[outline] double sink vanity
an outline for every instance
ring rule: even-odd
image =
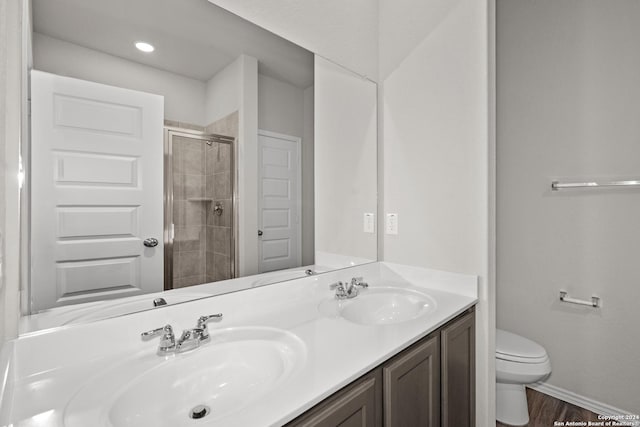
[[[345,425],[381,426],[424,425],[473,426],[474,400],[474,307],[477,300],[477,278],[379,262],[302,278],[103,320],[29,333],[5,344],[0,355],[0,426],[120,427],[139,426],[326,426]]]

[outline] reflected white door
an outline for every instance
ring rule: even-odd
[[[260,130],[259,135],[259,213],[258,217],[259,231],[259,273],[300,266],[301,260],[301,217],[300,138],[278,134]]]
[[[50,307],[126,296],[163,290],[163,97],[156,95],[35,71],[31,72],[32,113],[31,180],[31,298],[33,312]],[[148,248],[142,242],[148,238],[158,239],[158,246]]]

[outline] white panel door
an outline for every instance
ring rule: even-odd
[[[31,185],[31,287],[32,311],[63,305],[120,297],[163,290],[163,97],[156,95],[74,79],[32,70],[31,77],[32,114]],[[154,237],[160,243],[155,247],[144,247],[143,240]]]
[[[263,234],[258,236],[259,248],[259,272],[265,272],[300,266],[301,261],[301,234],[300,211],[301,189],[300,166],[300,139],[265,131],[259,131],[259,229]]]

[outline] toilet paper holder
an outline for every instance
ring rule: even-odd
[[[596,296],[592,296],[590,301],[578,299],[570,297],[566,291],[561,290],[559,297],[560,301],[563,302],[581,305],[588,306],[596,308],[600,307],[600,298]]]

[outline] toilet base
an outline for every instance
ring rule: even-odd
[[[497,408],[496,419],[500,422],[504,424],[516,426],[522,426],[528,424],[529,418],[525,386],[521,384],[513,384],[497,383],[497,391],[496,396]]]

